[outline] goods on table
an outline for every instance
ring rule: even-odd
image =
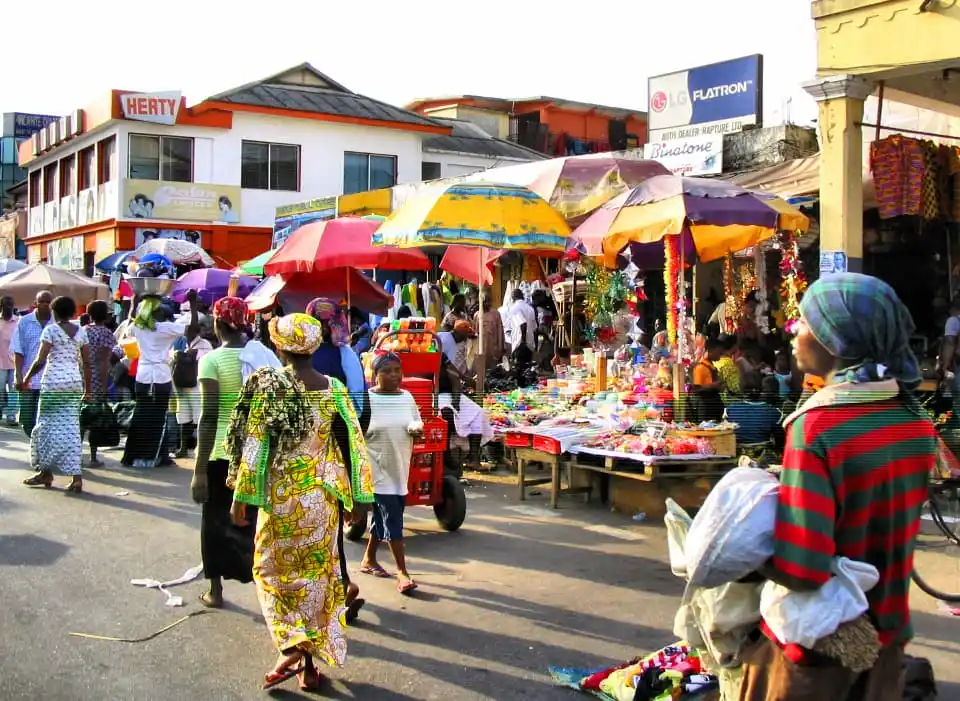
[[[438,349],[434,333],[436,329],[436,320],[431,317],[426,318],[409,318],[392,321],[390,328],[390,332],[382,338],[378,346],[380,350],[396,352],[437,352]]]
[[[701,455],[708,456],[713,455],[712,446],[708,441],[702,439],[684,438],[672,436],[660,437],[647,434],[638,435],[622,434],[604,437],[585,443],[584,445],[627,454],[664,457],[679,455]]]

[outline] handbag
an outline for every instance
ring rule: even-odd
[[[89,432],[89,443],[98,447],[117,447],[120,443],[120,435],[118,422],[112,408],[105,402],[94,402],[82,406],[80,413],[80,424],[81,432]]]

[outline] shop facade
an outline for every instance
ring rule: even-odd
[[[818,101],[820,140],[820,232],[821,254],[839,254],[850,271],[862,271],[864,246],[863,201],[864,130],[874,133],[876,142],[885,136],[882,106],[885,99],[960,117],[960,59],[957,55],[956,39],[960,21],[960,4],[953,0],[816,0],[810,4],[817,31],[818,77],[803,86]],[[874,124],[864,122],[864,103],[871,94],[879,97],[880,107]],[[933,137],[937,134],[916,134]]]
[[[270,247],[276,208],[302,201],[306,192],[347,192],[420,180],[424,138],[451,134],[451,127],[351,92],[306,64],[258,82],[222,93],[189,108],[179,92],[133,93],[115,90],[103,98],[52,123],[19,147],[19,162],[28,172],[27,244],[29,261],[48,260],[52,249],[56,263],[76,267],[83,251],[83,270],[91,271],[92,261],[118,250],[131,250],[151,237],[180,238],[200,244],[224,268],[251,258]],[[263,85],[271,86],[270,99],[261,99]]]

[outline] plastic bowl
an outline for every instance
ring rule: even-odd
[[[151,278],[129,277],[125,280],[130,286],[134,294],[139,297],[146,296],[167,296],[174,287],[176,283],[175,279]]]
[[[140,357],[139,348],[135,338],[127,338],[120,342],[120,344],[126,357],[132,361]]]

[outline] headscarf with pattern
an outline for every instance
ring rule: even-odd
[[[315,298],[306,306],[306,313],[312,317],[322,322],[330,331],[331,342],[337,346],[343,346],[349,344],[350,334],[349,323],[345,309],[329,298]]]
[[[270,338],[275,348],[281,351],[297,355],[312,355],[323,342],[323,329],[320,321],[307,314],[301,313],[295,313],[271,319],[269,323]]]
[[[817,341],[841,363],[835,381],[859,383],[895,379],[904,387],[911,390],[917,387],[922,378],[918,363],[909,342],[915,327],[911,314],[888,284],[872,276],[854,273],[839,273],[826,276],[811,284],[801,300],[800,311],[804,321]]]
[[[228,296],[218,299],[214,304],[212,310],[212,315],[214,319],[218,319],[226,323],[234,329],[240,331],[245,330],[248,326],[248,308],[245,301],[237,297]]]

